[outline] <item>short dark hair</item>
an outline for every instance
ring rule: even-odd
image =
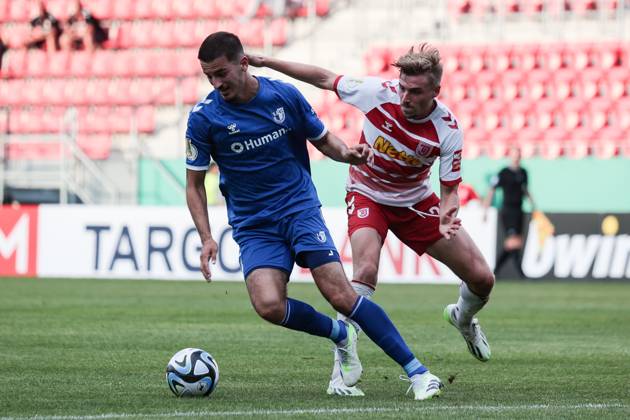
[[[241,56],[244,55],[244,50],[240,40],[237,35],[227,32],[222,31],[213,33],[206,37],[199,49],[198,54],[198,59],[205,62],[210,62],[220,57],[225,56],[229,61],[234,62],[240,59]]]

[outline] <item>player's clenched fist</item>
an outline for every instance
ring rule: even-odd
[[[345,161],[346,162],[353,165],[358,165],[367,163],[368,161],[372,159],[372,151],[369,145],[365,144],[360,144],[349,147],[344,155]]]

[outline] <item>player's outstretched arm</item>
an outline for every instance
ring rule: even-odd
[[[440,233],[447,239],[454,237],[461,226],[461,219],[457,218],[457,214],[459,209],[459,199],[457,191],[457,185],[450,185],[441,184],[440,201],[440,207],[439,214],[440,218],[439,227]]]
[[[316,141],[312,141],[312,143],[320,152],[336,161],[347,163],[353,165],[358,165],[366,163],[372,158],[372,152],[370,148],[367,144],[361,144],[349,147],[337,136],[329,132],[327,132],[322,138]]]
[[[204,184],[205,176],[205,171],[196,171],[187,169],[186,184],[186,196],[188,208],[192,217],[198,233],[199,233],[202,244],[202,249],[200,259],[200,266],[202,274],[207,281],[210,281],[211,277],[209,262],[215,263],[218,249],[217,243],[212,238],[208,215],[206,189]]]
[[[334,83],[338,75],[326,69],[317,66],[306,64],[281,60],[276,58],[259,55],[248,54],[247,57],[250,65],[257,67],[267,67],[287,75],[298,80],[311,84],[319,88],[329,90],[334,90]]]

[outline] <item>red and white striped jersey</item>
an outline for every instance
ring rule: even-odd
[[[333,87],[340,99],[362,111],[365,117],[360,143],[370,144],[374,154],[374,163],[351,166],[347,186],[347,191],[356,191],[379,203],[392,206],[405,207],[411,206],[428,197],[432,194],[429,177],[431,167],[436,158],[440,157],[440,182],[447,185],[455,185],[461,182],[461,153],[463,141],[463,133],[451,111],[439,100],[435,109],[428,117],[420,120],[407,120],[401,110],[398,92],[398,80],[386,80],[375,77],[353,78],[345,76],[338,76]]]

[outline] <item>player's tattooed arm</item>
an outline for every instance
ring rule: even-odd
[[[323,154],[338,162],[342,162],[354,165],[359,165],[367,163],[372,157],[372,152],[370,148],[367,144],[360,144],[349,147],[337,136],[329,132],[328,132],[320,139],[311,143]]]
[[[313,85],[321,89],[330,90],[334,90],[334,83],[338,75],[331,71],[317,66],[301,63],[282,60],[273,57],[269,57],[260,55],[248,54],[247,56],[249,64],[255,67],[267,67],[282,73],[293,78]]]
[[[218,249],[216,241],[212,238],[208,214],[206,190],[204,185],[205,175],[205,171],[196,171],[187,169],[186,184],[186,196],[188,208],[192,217],[198,233],[199,233],[202,244],[202,248],[200,258],[200,269],[206,281],[210,281],[211,277],[210,262],[215,263]]]
[[[442,235],[447,239],[454,237],[461,226],[461,220],[457,216],[459,208],[459,199],[457,191],[458,185],[448,186],[450,185],[441,184],[440,201],[440,208],[439,213],[440,217],[439,230]]]

